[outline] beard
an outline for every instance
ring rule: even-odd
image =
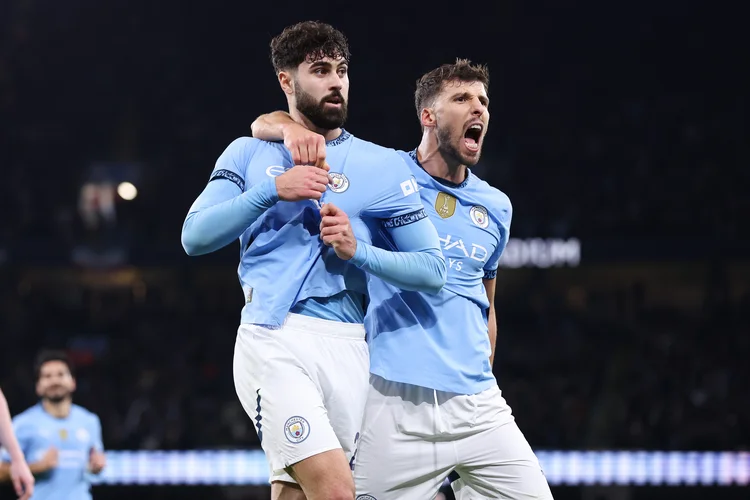
[[[443,127],[437,124],[436,131],[438,142],[438,149],[443,158],[450,163],[453,162],[470,167],[475,166],[478,162],[481,154],[481,150],[474,156],[467,156],[461,153],[458,145],[463,139],[463,136],[454,141],[453,135],[448,127]]]
[[[53,394],[48,393],[42,396],[42,399],[46,400],[54,404],[58,404],[67,399],[71,396],[71,391],[60,391],[62,392],[57,392]]]
[[[297,81],[295,85],[296,109],[303,115],[317,128],[325,130],[332,130],[340,127],[346,122],[348,104],[341,93],[337,90],[318,101],[310,94],[304,91]],[[325,103],[334,97],[341,99],[341,108],[326,108]]]

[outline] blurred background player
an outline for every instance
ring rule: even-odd
[[[365,322],[371,350],[371,384],[354,471],[357,493],[365,498],[415,500],[434,497],[448,474],[455,469],[462,477],[452,485],[459,498],[552,499],[552,495],[538,461],[516,423],[491,371],[497,327],[493,302],[498,263],[509,237],[512,209],[509,197],[472,174],[469,167],[477,164],[489,122],[488,69],[460,59],[425,74],[417,83],[415,102],[423,132],[420,147],[409,153],[402,152],[419,184],[419,192],[428,213],[438,230],[448,268],[448,282],[438,295],[400,291],[379,279],[370,280],[370,301]],[[320,156],[321,138],[291,124],[291,118],[281,111],[260,117],[253,125],[253,135],[268,139],[283,138],[290,148]]]
[[[307,22],[288,27],[270,43],[273,65],[296,125],[324,136],[329,167],[312,157],[313,166],[296,165],[284,145],[246,137],[235,140],[220,157],[206,187],[192,206],[183,226],[183,245],[190,256],[212,252],[240,238],[241,254],[239,274],[246,300],[236,343],[234,369],[236,389],[243,406],[253,421],[270,466],[273,498],[323,500],[354,499],[351,467],[362,420],[369,367],[363,322],[366,303],[366,272],[399,288],[436,293],[445,283],[445,262],[440,252],[438,236],[414,188],[408,167],[395,151],[360,140],[341,128],[347,115],[349,50],[344,34],[324,23]],[[378,248],[370,244],[371,238],[382,231],[387,235]]]
[[[28,500],[33,493],[34,485],[34,480],[14,432],[7,402],[2,390],[0,388],[0,447],[3,451],[3,455],[8,455],[10,462],[9,471],[2,474],[9,474],[15,490],[20,500]]]
[[[90,500],[90,474],[100,474],[107,463],[103,448],[100,420],[96,415],[81,407],[72,403],[72,395],[76,387],[70,363],[65,353],[56,351],[44,351],[38,355],[36,367],[36,392],[40,400],[38,404],[15,416],[13,423],[20,447],[36,479],[33,500]],[[4,452],[0,466],[0,479],[7,480],[11,471],[10,456]]]

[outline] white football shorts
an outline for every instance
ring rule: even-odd
[[[303,459],[341,447],[350,461],[355,454],[368,388],[369,366],[369,354],[363,325],[324,320],[290,313],[283,325],[276,330],[256,325],[240,325],[237,335],[233,366],[236,391],[243,407],[252,420],[269,464],[271,482],[277,481],[296,482],[284,470]]]

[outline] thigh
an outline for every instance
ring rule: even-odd
[[[475,424],[480,431],[455,441],[459,459],[457,470],[461,478],[452,485],[458,499],[489,499],[506,498],[516,500],[551,499],[552,495],[538,460],[514,419],[508,418],[509,410],[499,391],[494,389],[476,398],[477,420]],[[489,420],[485,416],[492,416]]]
[[[288,470],[301,487],[307,500],[355,499],[355,490],[351,472],[348,465],[348,461],[342,449],[337,449],[324,452],[307,458],[291,466]]]
[[[298,484],[285,481],[274,481],[271,486],[271,500],[307,500],[302,488]]]
[[[371,381],[354,468],[354,478],[359,500],[422,500],[435,498],[442,483],[456,464],[452,443],[437,439],[430,439],[420,434],[404,432],[401,424],[407,416],[412,428],[432,429],[434,417],[434,406],[424,402],[415,403],[416,398],[412,394],[414,387],[388,382],[373,374]]]
[[[300,361],[275,339],[272,334],[259,327],[241,327],[236,341],[234,361],[234,378],[238,397],[254,425],[271,470],[271,480],[293,482],[284,469],[311,456],[341,447],[328,417],[320,388]]]
[[[361,340],[326,338],[322,341],[319,377],[325,405],[331,425],[347,458],[347,463],[353,464],[361,432],[364,411],[369,385],[369,353],[366,342]]]

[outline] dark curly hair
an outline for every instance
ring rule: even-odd
[[[315,21],[305,21],[286,28],[271,41],[271,61],[277,74],[281,71],[295,69],[303,62],[314,62],[326,57],[333,58],[343,58],[348,62],[350,58],[348,42],[345,36],[331,25]]]
[[[444,83],[452,81],[471,82],[481,82],[484,86],[486,91],[489,92],[489,71],[486,65],[480,65],[472,64],[470,60],[457,58],[455,64],[445,64],[423,75],[417,82],[415,94],[415,104],[418,115],[421,115],[422,109],[431,105],[438,94],[442,91]]]

